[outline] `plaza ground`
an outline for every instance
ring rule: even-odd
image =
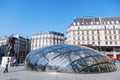
[[[63,73],[47,72],[40,72],[26,71],[24,66],[22,65],[21,65],[17,67],[11,67],[9,68],[9,72],[7,73],[3,73],[4,68],[0,67],[0,80],[120,80],[120,63],[116,63],[117,69],[118,70],[114,72],[104,73],[100,73],[94,74],[96,73],[92,74],[81,74],[67,73]]]

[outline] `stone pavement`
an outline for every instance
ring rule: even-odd
[[[7,73],[3,73],[4,68],[0,67],[0,80],[120,80],[120,63],[118,63],[116,64],[118,69],[116,70],[118,71],[108,73],[104,73],[90,74],[81,74],[67,73],[63,73],[47,72],[40,72],[26,71],[24,67],[25,66],[11,67],[9,68],[9,72]]]

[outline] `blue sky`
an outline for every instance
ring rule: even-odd
[[[62,32],[66,35],[66,31],[69,25],[69,24],[73,22],[74,17],[78,17],[91,16],[95,17],[114,16],[120,16],[120,0],[0,0],[0,36],[3,36],[11,34],[19,34],[22,36],[26,36],[30,37],[34,34],[33,33],[41,31],[47,31],[47,30],[51,31],[55,31]]]

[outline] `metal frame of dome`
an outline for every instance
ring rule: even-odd
[[[55,45],[49,46],[32,51],[26,56],[26,69],[31,70],[40,71],[63,72],[69,72],[82,73],[99,72],[109,72],[117,70],[116,66],[113,60],[112,60],[106,56],[102,54],[97,51],[93,50],[93,49],[81,46],[78,46],[66,44],[57,44],[59,45]]]

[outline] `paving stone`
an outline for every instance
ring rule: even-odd
[[[120,76],[119,78],[120,72],[120,63],[118,63],[116,64],[117,68],[117,71],[113,72],[105,73],[100,73],[94,74],[96,73],[92,74],[81,74],[67,73],[63,73],[47,72],[40,72],[26,71],[24,67],[25,66],[11,67],[9,68],[9,72],[7,73],[3,73],[4,68],[0,67],[0,80],[120,80]]]

